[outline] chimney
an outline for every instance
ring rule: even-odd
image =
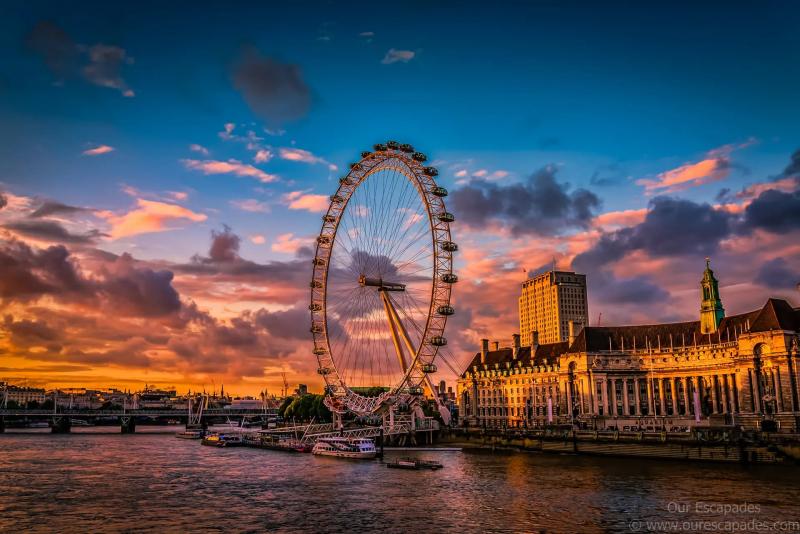
[[[484,364],[486,363],[486,357],[488,350],[489,340],[487,339],[481,339],[481,363]]]
[[[494,341],[493,344],[493,349],[494,351],[498,351],[499,349],[499,341]]]
[[[518,358],[519,354],[521,341],[520,338],[520,334],[513,334],[512,339],[513,337],[513,359],[515,360]]]
[[[531,330],[531,342],[532,350],[539,345],[539,333],[537,330],[533,330],[532,332]]]
[[[568,341],[570,346],[574,343],[575,339],[575,321],[573,320],[569,320],[568,323],[568,333],[569,337]]]

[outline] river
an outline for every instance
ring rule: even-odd
[[[202,446],[196,441],[176,439],[163,428],[137,428],[136,435],[118,435],[113,427],[78,428],[70,435],[49,435],[46,430],[0,434],[0,532],[230,531],[325,532],[538,532],[567,533],[677,531],[669,525],[658,531],[653,521],[675,521],[679,530],[701,532],[700,522],[749,524],[789,522],[787,531],[800,532],[800,507],[800,472],[796,466],[747,466],[633,459],[551,455],[532,453],[453,452],[403,452],[441,461],[445,469],[435,472],[388,469],[378,461],[361,462],[246,448],[220,449]]]

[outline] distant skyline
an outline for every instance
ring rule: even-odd
[[[800,6],[791,2],[653,2],[363,3],[326,1],[204,6],[185,3],[7,3],[0,22],[0,376],[33,384],[137,387],[144,382],[193,389],[222,383],[241,394],[279,390],[283,378],[321,390],[307,325],[311,248],[330,194],[359,152],[388,139],[411,143],[438,167],[459,248],[454,304],[458,311],[446,329],[455,361],[465,365],[483,337],[507,342],[518,329],[517,299],[524,277],[553,265],[587,274],[590,323],[619,324],[697,319],[699,315],[699,281],[709,255],[728,314],[757,309],[772,295],[800,306],[800,108],[796,94],[800,83]]]

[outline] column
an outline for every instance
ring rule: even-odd
[[[678,417],[678,378],[673,378],[669,380],[672,387],[672,413],[673,417]]]
[[[611,387],[612,399],[612,411],[614,416],[616,417],[617,415],[617,404],[616,383],[616,379],[612,379],[610,382]]]
[[[722,374],[724,375],[720,375],[720,388],[722,396],[722,413],[730,413],[729,403],[728,386],[727,374]]]
[[[655,415],[654,402],[654,398],[653,379],[646,379],[647,386],[648,408],[648,415],[652,417]]]
[[[660,378],[658,379],[659,389],[659,397],[660,415],[663,417],[666,413],[666,404],[664,388],[664,380]]]
[[[740,409],[740,397],[738,387],[736,380],[736,376],[735,372],[730,374],[732,393],[732,409],[734,413],[739,413]]]
[[[682,379],[683,381],[684,406],[684,411],[683,416],[689,416],[691,412],[690,404],[691,400],[689,391],[690,387],[689,381],[692,380],[688,377]]]
[[[610,415],[610,409],[609,404],[610,397],[609,382],[606,377],[602,382],[603,393],[604,413],[606,417]]]
[[[641,409],[640,388],[640,382],[638,377],[634,379],[634,383],[635,415],[640,417],[641,413]]]
[[[783,394],[781,384],[780,371],[780,367],[775,367],[774,372],[774,379],[775,385],[774,389],[776,393],[777,411],[780,412],[784,411],[783,400]]]
[[[717,384],[718,384],[716,375],[712,375],[710,378],[711,391],[712,401],[712,413],[716,414],[719,413],[718,404]]]
[[[628,382],[628,378],[622,378],[623,396],[623,413],[627,418],[630,414],[629,407]]]

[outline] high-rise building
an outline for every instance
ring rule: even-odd
[[[523,344],[531,345],[552,343],[567,341],[570,335],[569,326],[572,320],[576,336],[581,327],[588,325],[588,311],[586,281],[586,275],[573,272],[553,270],[529,279],[523,283],[519,304],[520,331]],[[538,339],[534,339],[534,332],[538,332]]]

